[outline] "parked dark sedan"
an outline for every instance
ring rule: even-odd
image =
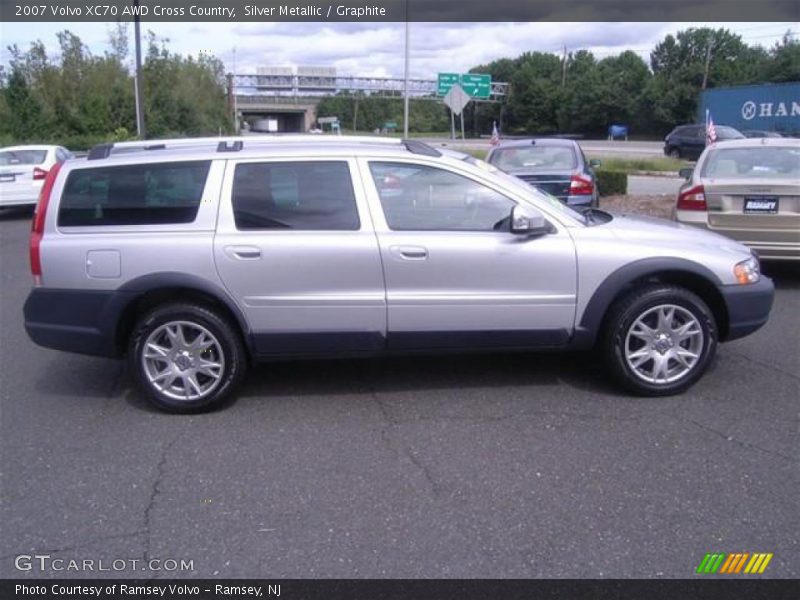
[[[505,141],[492,148],[486,157],[486,161],[498,168],[520,178],[535,187],[556,197],[563,202],[571,206],[597,206],[599,195],[593,168],[600,165],[599,161],[588,161],[578,143],[572,140],[555,138],[535,138],[531,139]]]
[[[675,159],[697,160],[705,148],[706,144],[706,131],[703,123],[693,125],[682,125],[676,127],[665,137],[664,154]],[[745,136],[734,128],[727,126],[715,126],[718,141],[744,138]]]

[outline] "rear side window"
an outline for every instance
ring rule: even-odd
[[[346,162],[332,161],[313,162],[279,162],[238,164],[235,169],[232,198],[236,228],[242,230],[359,230],[360,224],[349,167]]]
[[[191,223],[195,220],[203,192],[211,161],[146,164],[82,169],[73,171],[67,179],[59,208],[58,226],[146,225]]]

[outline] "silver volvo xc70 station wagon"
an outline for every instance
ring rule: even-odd
[[[746,336],[766,323],[773,300],[773,286],[748,248],[730,239],[668,221],[591,210],[581,213],[470,156],[407,140],[289,136],[133,142],[95,147],[86,159],[62,164],[49,171],[34,218],[30,249],[34,285],[24,309],[26,331],[34,342],[46,347],[98,356],[127,357],[130,371],[141,391],[161,409],[182,413],[210,409],[232,398],[250,363],[273,359],[429,351],[601,348],[612,374],[633,393],[652,396],[680,393],[699,379],[714,356],[718,342]]]

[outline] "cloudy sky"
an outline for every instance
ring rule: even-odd
[[[341,75],[401,77],[403,72],[404,24],[374,23],[147,23],[141,27],[153,31],[159,39],[169,40],[168,47],[175,52],[195,55],[202,51],[212,53],[224,61],[228,70],[233,70],[234,47],[237,73],[254,72],[258,66],[334,66]],[[578,23],[411,23],[411,77],[433,79],[438,71],[459,72],[500,57],[514,57],[526,51],[561,52],[564,45],[571,51],[587,48],[600,58],[631,49],[646,59],[652,47],[666,35],[702,23],[619,23],[582,22]],[[1,24],[3,49],[0,59],[5,64],[8,59],[7,45],[14,44],[25,50],[33,40],[42,39],[53,58],[57,55],[56,32],[67,28],[81,37],[92,53],[101,54],[108,49],[108,33],[114,24],[92,23],[40,23],[36,24]],[[708,23],[713,27],[725,27],[741,35],[748,44],[770,47],[790,29],[796,40],[800,29],[799,22],[778,23],[753,22],[749,23]],[[129,34],[132,40],[133,28],[131,24]]]

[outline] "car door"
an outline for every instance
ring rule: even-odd
[[[387,343],[390,349],[560,346],[568,339],[574,323],[576,298],[576,259],[572,240],[565,229],[555,225],[551,234],[531,238],[510,233],[509,216],[516,201],[472,175],[453,168],[412,160],[362,160],[358,163],[365,180],[385,273],[388,318]]]
[[[706,142],[706,136],[704,127],[700,126],[693,126],[687,133],[687,149],[688,147],[687,158],[693,160],[697,160],[705,148]]]
[[[216,265],[222,281],[245,315],[250,326],[256,351],[260,355],[322,354],[378,350],[384,347],[386,322],[385,292],[379,251],[361,186],[353,186],[351,160],[337,158],[305,160],[238,160],[229,162],[226,172],[214,249]]]

